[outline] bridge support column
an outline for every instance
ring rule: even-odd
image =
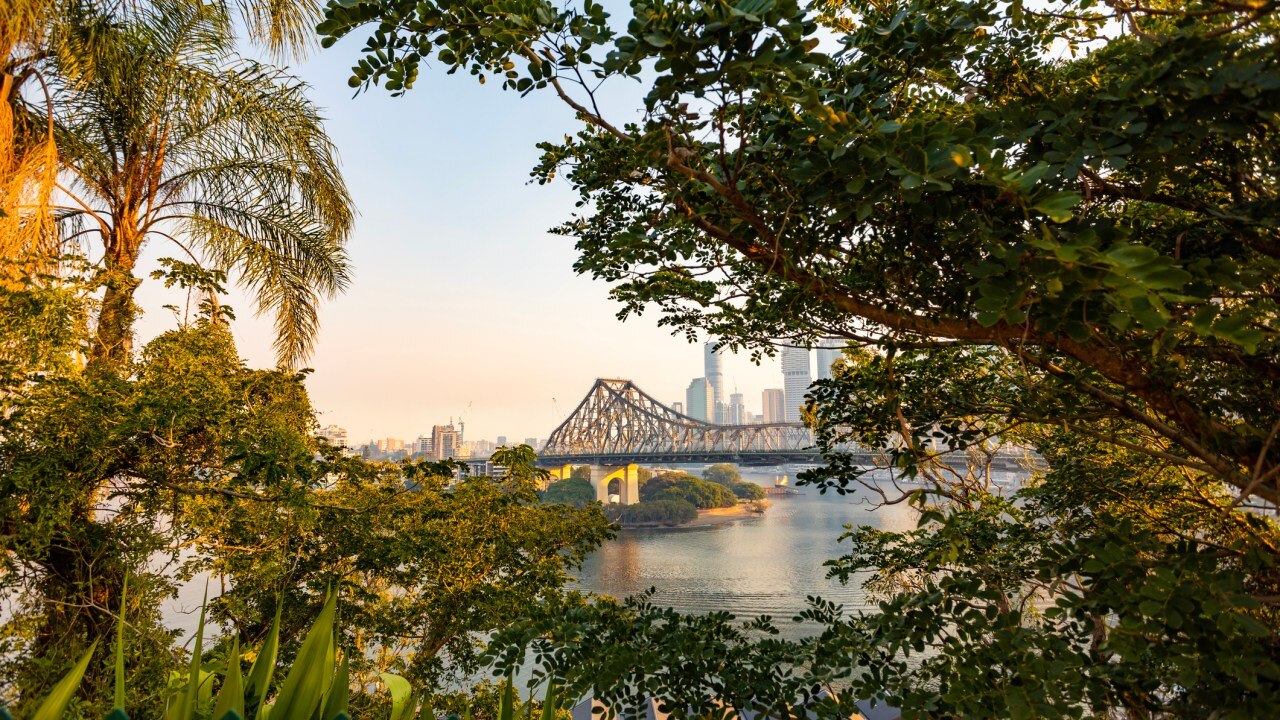
[[[571,478],[574,467],[572,464],[566,464],[561,467],[553,468],[550,472],[552,476],[555,480],[566,480]]]
[[[638,474],[639,466],[635,464],[631,464],[624,466],[591,466],[591,482],[596,489],[597,499],[603,504],[610,504],[609,486],[613,479],[619,480],[619,503],[625,505],[631,505],[639,502],[639,483]]]

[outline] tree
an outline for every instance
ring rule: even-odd
[[[316,303],[339,292],[348,281],[344,243],[353,222],[352,205],[316,107],[306,97],[304,84],[272,67],[235,56],[230,17],[221,6],[168,0],[113,10],[84,6],[61,19],[54,29],[52,118],[63,164],[69,169],[61,189],[70,203],[60,214],[67,240],[92,237],[102,246],[102,298],[92,356],[116,362],[128,356],[135,309],[132,296],[140,281],[132,274],[144,243],[169,240],[194,258],[201,252],[216,269],[235,270],[257,297],[260,311],[274,313],[279,361],[292,366],[306,357],[318,326]],[[29,109],[37,118],[47,115],[40,105]]]
[[[596,492],[590,481],[576,477],[552,483],[542,495],[543,502],[565,504],[577,507],[584,507],[596,501]]]
[[[723,485],[728,488],[739,498],[745,500],[760,500],[765,498],[765,492],[763,488],[755,483],[743,480],[741,475],[736,466],[728,463],[720,463],[708,467],[703,474],[705,480]]]
[[[742,481],[742,476],[735,465],[728,463],[721,463],[708,466],[703,473],[703,478],[708,481],[730,486],[734,483]]]
[[[698,518],[697,508],[687,500],[677,499],[657,499],[649,501],[644,501],[631,505],[611,505],[606,510],[606,515],[610,519],[623,525],[642,526],[676,526],[686,524]]]
[[[483,638],[525,607],[560,591],[570,569],[611,533],[601,511],[538,503],[536,489],[542,480],[530,447],[509,448],[500,458],[507,474],[454,481],[452,465],[373,463],[346,456],[315,438],[316,419],[299,372],[248,369],[235,351],[224,306],[205,302],[191,320],[149,342],[122,372],[79,362],[92,336],[87,324],[93,283],[48,279],[0,293],[0,391],[7,411],[0,419],[0,587],[12,602],[0,628],[0,701],[21,711],[46,694],[64,668],[96,642],[98,650],[85,675],[86,700],[78,712],[101,717],[111,707],[110,660],[128,578],[125,655],[132,703],[162,706],[170,674],[184,656],[159,611],[179,581],[201,573],[230,582],[210,604],[212,617],[253,645],[264,636],[278,606],[283,610],[282,658],[288,661],[328,590],[341,592],[345,647],[352,648],[354,676],[370,682],[375,670],[401,669],[417,680],[468,677]],[[219,276],[182,263],[168,265],[198,298],[217,291]]]
[[[58,70],[48,58],[70,48],[56,41],[67,20],[87,12],[96,14],[117,6],[111,3],[55,0],[8,0],[4,10],[5,22],[0,29],[0,57],[5,58],[0,73],[0,258],[14,262],[4,272],[17,275],[46,271],[57,262],[59,239],[53,228],[52,195],[60,170],[54,127],[39,111],[52,102],[48,76]],[[214,7],[235,16],[239,27],[246,29],[248,38],[279,57],[290,51],[300,56],[315,40],[311,30],[319,19],[320,4],[305,0],[258,0],[254,2],[213,2]],[[148,4],[133,2],[128,8],[144,7]]]
[[[707,509],[737,506],[737,498],[731,490],[723,485],[706,481],[691,476],[677,480],[663,488],[654,492],[650,496],[651,501],[672,500],[682,500],[699,509]]]
[[[683,471],[666,471],[654,475],[648,480],[640,485],[639,492],[640,501],[654,500],[657,494],[683,480],[697,478]]]
[[[681,713],[709,712],[712,690],[730,704],[786,715],[815,683],[851,683],[851,692],[888,697],[916,716],[1273,715],[1279,699],[1275,502],[1280,500],[1277,209],[1280,87],[1277,7],[1208,1],[1151,4],[1066,0],[1047,5],[951,0],[906,2],[634,4],[624,30],[594,1],[567,8],[370,0],[329,4],[326,44],[370,22],[379,24],[350,82],[405,93],[428,55],[522,93],[550,89],[573,109],[581,126],[562,142],[546,143],[534,177],[544,183],[563,173],[585,209],[557,230],[578,239],[578,270],[613,283],[625,315],[656,307],[667,326],[766,353],[777,339],[804,343],[837,336],[866,351],[812,392],[811,416],[829,463],[806,481],[831,490],[920,505],[921,528],[909,533],[852,532],[850,554],[832,566],[840,578],[878,567],[883,612],[856,619],[820,602],[805,616],[829,625],[822,638],[806,644],[751,640],[720,617],[684,618],[637,601],[570,609],[514,633],[513,653],[536,638],[547,670],[612,702],[644,680],[626,668],[663,666],[664,677],[644,686]],[[1008,440],[1034,447],[1048,465],[1013,503],[989,485],[992,453]],[[867,481],[846,448],[852,440],[881,448],[896,471],[925,480],[924,490],[886,491]],[[625,79],[644,82],[643,108],[619,121],[594,102],[600,85]],[[937,455],[967,453],[971,469],[954,472]],[[605,657],[618,674],[595,673]]]
[[[187,506],[206,552],[194,566],[230,580],[214,606],[212,616],[252,638],[270,626],[276,602],[284,603],[283,627],[301,627],[322,600],[326,587],[338,590],[343,598],[343,645],[353,653],[352,675],[371,682],[381,671],[399,672],[419,688],[468,682],[478,670],[476,659],[489,634],[562,589],[570,571],[612,533],[598,505],[581,508],[539,501],[532,475],[510,475],[502,478],[470,477],[457,482],[436,463],[369,463],[332,454],[314,467],[315,477],[327,478],[304,508],[281,517],[278,506],[226,496],[206,496]]]

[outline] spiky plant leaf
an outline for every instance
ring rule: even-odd
[[[350,682],[348,658],[345,654],[333,679],[324,707],[323,720],[335,720],[341,714],[346,714],[349,702]]]
[[[553,679],[548,678],[546,691],[542,707],[541,720],[555,720],[556,700],[556,691]]]
[[[260,651],[251,668],[246,686],[245,701],[246,709],[259,720],[265,720],[265,714],[257,712],[262,707],[269,689],[278,653],[282,605],[278,604],[272,623]]]
[[[61,720],[77,690],[90,660],[96,649],[96,640],[81,657],[67,674],[63,676],[33,714],[30,720]]]
[[[422,698],[417,717],[417,720],[436,720],[436,716],[430,704],[426,695],[424,694]]]
[[[123,710],[126,701],[125,678],[124,647],[125,612],[128,593],[128,575],[126,572],[121,593],[121,601],[117,625],[114,659],[114,708]]]
[[[272,717],[278,720],[310,720],[318,707],[324,700],[325,689],[331,678],[332,658],[331,651],[333,630],[336,608],[336,594],[330,593],[320,614],[308,633],[282,685],[271,712]],[[326,673],[326,660],[331,671]]]
[[[513,720],[514,716],[514,684],[510,676],[504,683],[499,705],[498,716],[498,720]]]
[[[206,584],[205,597],[202,602],[200,614],[193,647],[187,680],[182,702],[177,716],[179,720],[187,720],[195,716],[199,703],[199,693],[202,680],[201,659],[203,651],[203,637],[207,606],[207,586]]]
[[[239,639],[237,635],[233,639],[232,646],[227,659],[227,664],[222,685],[215,703],[211,718],[220,720],[225,714],[233,712],[243,719],[244,713],[244,686],[240,664]]]

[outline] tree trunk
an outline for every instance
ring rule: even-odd
[[[138,312],[132,298],[141,281],[132,274],[140,247],[137,233],[127,228],[117,227],[112,230],[106,241],[106,268],[101,279],[105,292],[98,317],[94,343],[91,349],[91,361],[97,363],[121,364],[129,360],[133,343],[133,324]]]

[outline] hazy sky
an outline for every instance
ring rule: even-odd
[[[397,99],[378,89],[353,98],[345,80],[362,36],[317,53],[294,70],[312,85],[312,97],[323,107],[360,215],[349,247],[355,281],[345,295],[323,306],[321,331],[308,385],[322,423],[346,426],[353,442],[388,436],[410,439],[451,418],[466,420],[467,439],[546,437],[588,390],[595,377],[626,377],[665,403],[683,399],[688,380],[702,374],[702,349],[657,327],[654,313],[620,323],[606,285],[575,274],[573,241],[546,232],[573,211],[573,195],[565,184],[527,185],[540,140],[557,138],[575,129],[571,112],[548,94],[520,98],[462,74],[446,77],[436,68],[424,69],[414,90]],[[726,392],[743,391],[749,411],[760,412],[760,390],[783,385],[776,360],[757,367],[745,356],[724,358]],[[230,300],[240,316],[234,327],[241,353],[255,366],[272,365],[270,320],[254,319],[250,301],[236,296]],[[144,339],[173,324],[162,305],[175,300],[150,279],[138,291],[145,314],[139,328]],[[179,252],[158,243],[148,248],[151,259]]]

